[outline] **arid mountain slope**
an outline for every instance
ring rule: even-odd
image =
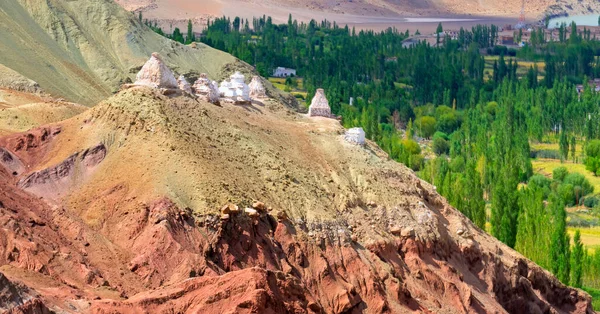
[[[304,117],[271,100],[246,106],[224,105],[220,107],[185,96],[168,97],[145,87],[133,87],[68,120],[0,138],[0,240],[0,270],[11,282],[26,285],[52,311],[111,313],[135,312],[256,313],[414,313],[592,313],[589,295],[561,284],[553,276],[477,228],[406,167],[389,159],[376,145],[357,146],[344,142],[342,126],[334,119]]]
[[[166,62],[179,74],[198,75],[198,71],[210,73],[212,77],[219,77],[222,66],[235,61],[232,57],[203,45],[193,48],[180,45],[158,35],[142,25],[136,17],[123,9],[111,0],[2,0],[0,4],[0,64],[17,72],[25,77],[38,83],[41,88],[52,95],[64,97],[71,101],[88,105],[93,105],[117,91],[121,84],[132,80],[139,69],[151,53],[156,51],[162,54]]]
[[[22,132],[41,125],[62,121],[81,113],[86,110],[85,106],[80,105],[49,97],[45,95],[23,92],[10,89],[0,88],[0,135],[10,134],[16,132]]]
[[[271,16],[280,21],[286,21],[289,13],[302,19],[309,18],[336,20],[341,20],[351,23],[351,19],[346,19],[343,15],[381,17],[401,16],[405,17],[416,16],[432,16],[450,17],[458,15],[490,16],[505,17],[517,19],[521,10],[521,0],[356,0],[350,1],[292,0],[205,0],[200,2],[191,0],[114,0],[128,10],[137,12],[142,11],[148,19],[168,20],[174,22],[196,18],[200,21],[208,16],[240,16],[247,17],[267,15]],[[564,12],[570,14],[589,14],[590,10],[594,12],[599,12],[600,4],[596,1],[564,0],[526,0],[525,14],[532,19],[542,18],[546,12],[553,13]]]

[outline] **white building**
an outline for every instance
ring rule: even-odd
[[[291,77],[296,76],[296,70],[294,69],[287,68],[281,67],[279,67],[275,69],[273,75],[275,77]]]
[[[363,145],[365,144],[365,133],[363,129],[359,127],[357,128],[352,128],[346,131],[344,138],[346,141],[354,144]]]

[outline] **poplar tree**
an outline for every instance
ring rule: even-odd
[[[189,44],[195,41],[196,40],[195,37],[193,30],[193,25],[191,19],[189,21],[188,19],[187,32],[186,44]]]
[[[568,284],[570,275],[570,249],[569,245],[570,241],[569,236],[566,231],[566,212],[564,208],[564,203],[560,197],[553,193],[550,195],[548,209],[551,214],[552,212],[554,229],[551,236],[550,255],[551,260],[550,268],[551,272],[563,283]]]
[[[569,148],[569,144],[565,130],[563,129],[560,135],[559,146],[561,157],[561,161],[563,160],[567,160],[568,158]]]
[[[578,288],[582,288],[583,266],[585,256],[584,249],[581,239],[580,231],[576,230],[573,240],[573,246],[571,260],[571,285]]]

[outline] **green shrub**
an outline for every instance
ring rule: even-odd
[[[433,144],[433,150],[437,155],[441,155],[448,154],[450,149],[450,145],[449,145],[448,141],[441,137],[434,137]]]
[[[433,136],[433,140],[435,140],[437,138],[441,138],[447,141],[449,141],[449,137],[448,134],[445,133],[440,131],[437,131]]]
[[[422,155],[418,154],[414,154],[410,156],[409,160],[410,168],[415,171],[420,171],[424,163],[424,158]]]
[[[588,196],[590,197],[585,197],[583,203],[585,207],[590,208],[595,208],[600,202],[600,201],[597,196]]]
[[[430,116],[424,116],[419,118],[414,121],[413,126],[418,130],[419,136],[426,138],[431,138],[431,136],[435,133],[436,129],[436,124],[437,122],[435,118]]]
[[[544,195],[544,199],[545,199],[550,195],[551,191],[551,185],[552,181],[548,178],[540,174],[534,174],[528,181],[528,188],[534,189],[538,189],[542,190]]]
[[[402,141],[402,144],[404,148],[409,154],[410,155],[415,155],[420,154],[421,150],[420,146],[419,145],[416,141],[408,139]]]
[[[553,178],[554,180],[562,182],[564,179],[569,173],[566,167],[559,167],[553,170]]]
[[[585,161],[586,169],[587,170],[591,172],[596,176],[598,176],[600,173],[600,159],[599,157],[595,157],[587,156]]]
[[[567,206],[573,206],[575,203],[575,197],[572,185],[563,183],[558,188],[558,194]]]
[[[591,184],[585,177],[585,176],[579,173],[570,173],[565,177],[563,182],[566,184],[570,184],[574,187],[580,187],[583,194],[579,195],[579,197],[582,197],[586,195],[590,194],[594,192],[594,188]]]

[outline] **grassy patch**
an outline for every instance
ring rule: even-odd
[[[394,82],[394,84],[396,88],[405,89],[411,89],[414,88],[410,85],[408,85],[404,83]]]
[[[557,143],[531,143],[530,146],[532,150],[550,150],[559,151],[559,144]],[[576,153],[581,153],[582,151],[582,145],[576,145]]]
[[[561,163],[559,160],[551,159],[537,159],[532,161],[534,172],[542,174],[551,177],[553,170],[559,167],[563,166],[567,168],[569,172],[576,172],[581,174],[585,176],[594,187],[594,192],[599,194],[600,190],[600,177],[596,177],[590,172],[585,169],[585,165],[568,162]]]
[[[294,95],[302,95],[304,99],[305,98],[306,98],[307,93],[304,89],[303,83],[303,79],[301,78],[295,78],[295,79],[297,83],[297,87],[291,89],[290,93]],[[282,91],[286,91],[286,87],[285,82],[286,82],[286,78],[281,78],[271,77],[267,79],[278,89]]]
[[[596,249],[600,248],[600,227],[580,228],[568,227],[567,230],[572,240],[574,236],[576,230],[579,230],[581,235],[581,241],[584,246],[588,249],[588,252],[593,253]]]
[[[537,65],[539,74],[538,79],[543,79],[545,71],[545,62],[534,62],[519,60],[513,57],[505,57],[505,61],[508,65],[509,60],[517,61],[519,66],[517,70],[517,76],[521,77],[526,75],[530,67]],[[485,68],[486,72],[489,76],[493,76],[493,65],[494,61],[499,61],[499,56],[484,56],[485,64]]]

